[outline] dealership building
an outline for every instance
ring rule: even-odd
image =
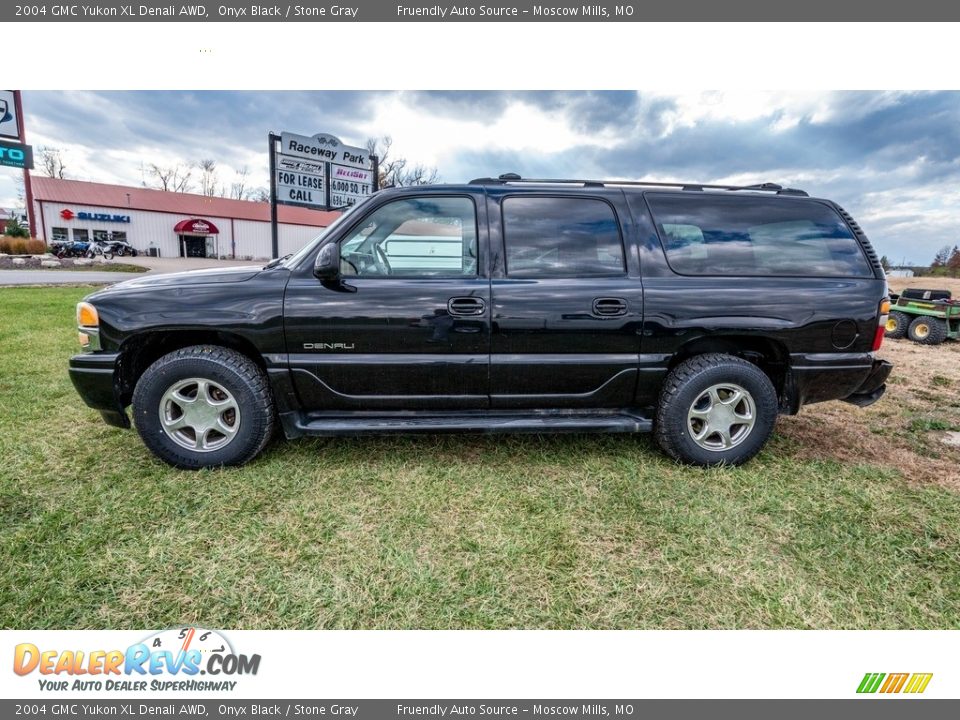
[[[142,253],[168,257],[218,257],[236,259],[264,259],[272,257],[272,241],[269,203],[248,201],[135,187],[33,176],[31,180],[34,215],[37,235],[48,243],[72,240],[125,240]],[[280,205],[278,209],[278,248],[281,256],[297,250],[315,237],[338,216],[338,212],[319,211],[302,207]]]

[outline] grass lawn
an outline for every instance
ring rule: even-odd
[[[910,476],[901,463],[905,452],[936,456],[937,446],[923,446],[922,407],[900,417],[895,400],[867,410],[830,410],[863,425],[863,434],[892,452],[814,446],[821,424],[824,437],[837,435],[817,407],[806,408],[806,420],[784,418],[768,448],[744,469],[703,470],[680,467],[662,457],[647,436],[459,436],[277,442],[246,468],[193,473],[172,470],[149,455],[135,432],[110,428],[76,396],[66,373],[66,358],[75,351],[74,302],[90,291],[82,288],[0,289],[0,626],[23,628],[159,628],[184,623],[223,628],[949,628],[960,627],[960,497],[954,482]],[[960,421],[956,374],[938,392],[947,426]]]

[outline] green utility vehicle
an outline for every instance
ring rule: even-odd
[[[885,337],[896,339],[906,337],[921,344],[936,345],[947,339],[960,339],[960,300],[953,300],[949,290],[937,290],[909,288],[898,294],[890,293],[892,305],[885,328]]]

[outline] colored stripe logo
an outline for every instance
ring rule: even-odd
[[[923,693],[932,678],[933,673],[871,673],[867,672],[864,676],[856,691],[859,694],[871,694],[875,693],[888,694],[902,693],[913,694]]]

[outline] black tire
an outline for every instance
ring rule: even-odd
[[[114,254],[112,252],[106,251],[102,253],[105,260],[111,260],[114,258]]]
[[[772,433],[778,413],[778,399],[775,389],[766,374],[756,365],[735,356],[718,353],[711,353],[696,356],[685,361],[669,373],[662,387],[654,430],[656,440],[663,451],[676,460],[700,466],[739,465],[749,460],[761,450]],[[696,420],[688,420],[688,413],[693,412],[694,405],[707,394],[710,388],[724,384],[736,385],[747,393],[753,405],[753,425],[747,431],[742,424],[730,436],[741,435],[730,448],[724,449],[707,449],[692,437],[690,428],[696,424]],[[707,435],[701,442],[711,442],[711,436]],[[736,403],[745,411],[749,407]],[[734,398],[731,392],[725,399]]]
[[[275,418],[273,400],[266,375],[256,364],[243,354],[221,346],[199,345],[181,349],[164,356],[149,366],[137,382],[132,400],[134,424],[145,444],[157,457],[175,467],[192,470],[208,467],[241,465],[251,460],[262,451],[272,436]],[[170,436],[161,423],[161,413],[166,405],[164,394],[178,383],[187,382],[192,378],[199,378],[215,384],[228,392],[237,405],[236,434],[221,447],[205,450],[188,449]]]
[[[138,250],[134,248],[131,248],[129,252],[131,257],[137,257],[138,255]]]
[[[908,330],[908,335],[910,339],[918,343],[926,345],[937,345],[943,342],[947,336],[947,327],[945,321],[938,318],[926,316],[918,316],[910,324]]]
[[[910,323],[910,316],[904,313],[898,311],[894,311],[889,313],[884,335],[886,338],[897,339],[904,338],[907,334]]]

